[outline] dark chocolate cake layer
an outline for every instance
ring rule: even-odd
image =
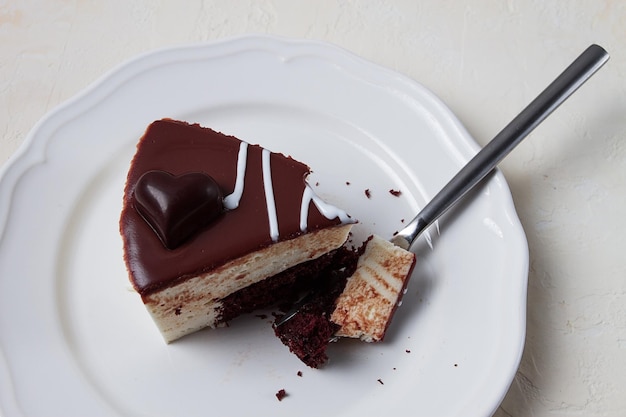
[[[332,259],[325,268],[320,269],[315,279],[310,281],[315,284],[310,287],[311,295],[307,302],[300,306],[296,314],[288,320],[274,328],[275,333],[282,343],[303,362],[309,367],[318,368],[324,365],[328,359],[326,349],[340,326],[330,321],[330,317],[335,307],[337,298],[344,289],[347,279],[354,273],[361,250],[352,250],[342,247],[336,251]],[[283,316],[277,316],[278,323]]]

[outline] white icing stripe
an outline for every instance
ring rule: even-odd
[[[301,203],[300,216],[300,228],[302,232],[306,232],[308,227],[308,212],[309,206],[314,194],[313,190],[307,184],[304,190],[302,199]]]
[[[308,183],[306,183],[302,198],[300,213],[300,228],[302,232],[306,232],[308,228],[308,212],[311,201],[313,202],[321,214],[328,219],[339,218],[342,223],[348,223],[352,221],[345,211],[327,203],[317,196]],[[271,152],[266,149],[262,149],[262,169],[266,203],[268,215],[270,237],[273,241],[277,241],[279,237],[278,221],[272,181],[272,176],[270,160]],[[235,186],[232,193],[224,197],[223,201],[225,209],[232,210],[238,207],[243,194],[247,164],[248,142],[241,141],[239,149],[237,163]]]
[[[273,241],[277,241],[279,236],[277,215],[276,210],[276,206],[274,197],[271,172],[270,157],[271,154],[269,150],[263,148],[262,155],[262,161],[263,179],[265,194],[270,230],[270,235]]]
[[[310,202],[312,201],[318,209],[322,215],[328,219],[339,218],[342,223],[350,223],[350,218],[346,212],[334,206],[327,203],[317,196],[308,183],[306,184],[301,203],[300,218],[300,228],[302,232],[306,232],[308,228],[308,214]]]
[[[235,187],[233,192],[224,198],[223,202],[226,209],[231,210],[236,209],[239,205],[240,200],[243,193],[247,160],[247,155],[248,143],[242,141],[240,144],[238,155]]]

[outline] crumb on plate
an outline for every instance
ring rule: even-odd
[[[282,401],[287,395],[285,389],[281,389],[275,394],[278,400],[278,401]]]

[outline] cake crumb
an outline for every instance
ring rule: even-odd
[[[377,381],[382,385],[384,385],[383,381],[381,381],[383,380],[379,378]]]
[[[458,367],[458,364],[456,363],[455,362],[454,367]]]
[[[370,199],[371,197],[371,193],[370,189],[366,189],[364,192],[367,198]]]
[[[410,353],[412,352],[408,349],[406,349],[405,351],[406,353]]]
[[[399,197],[402,193],[402,192],[398,190],[391,189],[390,188],[389,193],[392,195],[396,197]]]
[[[278,401],[282,401],[287,395],[285,389],[281,389],[275,394],[278,400]]]
[[[298,371],[297,374],[297,376],[302,377],[303,374],[302,371]]]
[[[344,183],[348,186],[352,184],[348,181],[347,181]]]

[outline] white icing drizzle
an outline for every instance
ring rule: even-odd
[[[245,174],[247,162],[247,154],[248,144],[247,142],[241,141],[238,154],[236,178],[234,191],[223,199],[224,207],[229,210],[236,209],[239,205],[240,200],[243,193],[245,178]]]
[[[263,148],[262,155],[262,161],[263,179],[267,209],[270,232],[270,236],[273,241],[277,241],[279,237],[278,222],[272,182],[270,159],[271,154],[269,150]]]
[[[348,223],[352,221],[346,212],[332,205],[327,203],[317,196],[309,184],[305,184],[305,188],[302,197],[300,213],[300,228],[302,232],[306,232],[308,228],[308,212],[311,201],[313,202],[321,214],[328,219],[339,218],[342,223]],[[273,241],[277,241],[279,237],[278,221],[272,179],[272,174],[270,160],[271,152],[263,147],[262,154],[262,169],[264,190],[268,216],[270,237]],[[238,154],[235,186],[232,193],[224,197],[223,201],[224,207],[228,210],[233,210],[238,207],[244,190],[245,177],[247,165],[248,143],[241,140]]]
[[[308,227],[308,214],[310,202],[312,201],[318,209],[322,215],[328,219],[339,218],[342,223],[350,223],[350,218],[346,212],[332,205],[327,203],[317,196],[308,183],[306,184],[301,203],[300,218],[300,228],[302,232],[306,232]]]

